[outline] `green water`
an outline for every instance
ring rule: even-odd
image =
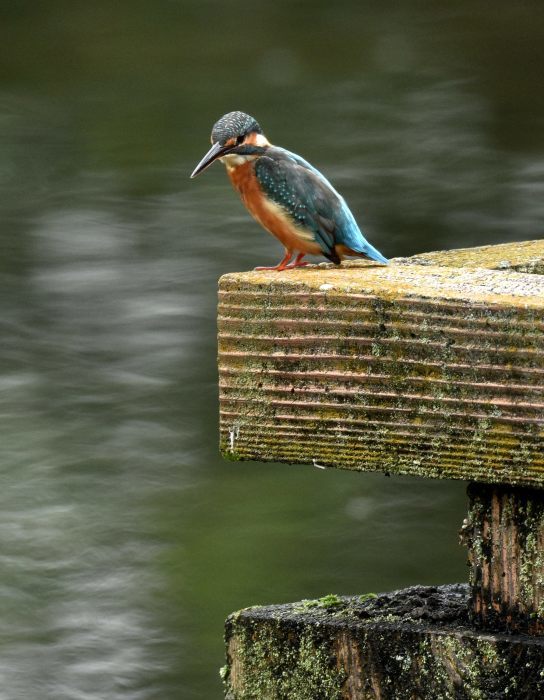
[[[464,485],[275,465],[224,463],[217,455],[216,282],[222,273],[279,261],[281,247],[248,217],[217,164],[194,182],[187,176],[208,147],[211,124],[225,112],[238,108],[257,116],[271,141],[301,153],[329,176],[345,196],[373,243],[389,257],[427,250],[542,237],[544,214],[544,7],[541,3],[441,2],[429,3],[287,2],[259,3],[156,0],[105,2],[7,0],[0,7],[0,208],[1,219],[0,372],[0,699],[5,700],[212,700],[222,695],[217,669],[223,662],[222,624],[228,613],[243,606],[466,579],[465,553],[456,540],[465,509]]]

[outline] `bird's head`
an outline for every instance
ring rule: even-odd
[[[244,163],[248,158],[253,158],[262,153],[269,143],[257,121],[252,117],[240,111],[235,111],[226,114],[219,119],[213,127],[211,137],[212,146],[196,167],[192,173],[191,178],[195,177],[218,159],[224,160],[227,165],[235,166]]]

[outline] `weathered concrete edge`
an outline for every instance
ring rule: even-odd
[[[404,265],[393,262],[387,267],[361,263],[356,266],[330,268],[315,266],[281,272],[261,271],[230,273],[223,275],[219,281],[219,293],[246,289],[261,290],[269,295],[296,292],[333,295],[337,294],[370,296],[387,301],[418,300],[448,302],[461,305],[474,304],[492,307],[544,310],[544,276],[518,272],[465,267]]]
[[[408,257],[392,258],[390,267],[378,266],[367,261],[345,260],[340,268],[330,263],[322,263],[296,270],[289,270],[282,273],[255,271],[229,273],[221,277],[220,283],[227,283],[234,279],[257,284],[261,281],[272,283],[279,281],[299,284],[307,282],[310,288],[332,281],[342,285],[342,276],[347,291],[354,291],[353,284],[360,284],[362,289],[366,281],[370,283],[375,282],[375,278],[387,280],[387,270],[402,268],[399,273],[403,278],[406,274],[406,266],[427,268],[420,271],[422,276],[431,276],[436,273],[429,268],[441,267],[446,269],[442,274],[457,282],[458,277],[451,268],[458,268],[470,275],[467,280],[487,283],[488,287],[495,287],[496,278],[474,275],[476,270],[492,272],[544,275],[544,239],[532,240],[441,251],[433,251]],[[417,289],[422,298],[426,298],[425,290]],[[450,292],[442,298],[454,298]],[[440,298],[433,289],[432,297]],[[372,284],[372,293],[376,293],[375,284]],[[468,298],[461,294],[459,299]]]
[[[394,262],[410,265],[431,265],[461,267],[477,267],[489,269],[518,271],[533,274],[544,274],[544,239],[538,239],[529,241],[515,242],[441,251],[433,251],[404,258],[393,258]]]

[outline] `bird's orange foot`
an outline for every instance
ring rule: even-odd
[[[290,251],[286,251],[284,258],[275,266],[268,267],[266,266],[255,267],[254,270],[257,271],[270,270],[281,271],[286,268],[289,262],[293,258],[293,253]],[[299,256],[296,257],[295,264],[299,260]]]
[[[294,261],[296,262],[287,265],[282,269],[293,269],[307,266],[311,264],[311,263],[307,261],[298,262]]]
[[[305,255],[304,251],[297,254],[297,256],[294,262],[289,264],[286,264],[284,268],[282,269],[292,269],[309,265],[310,263],[303,261],[302,260]]]
[[[254,268],[254,271],[280,271],[293,269],[307,266],[312,264],[306,261],[300,262],[295,262],[288,264],[283,264],[281,263],[275,266],[259,266]]]
[[[283,264],[283,260],[282,262],[275,266],[269,266],[271,267],[263,266],[255,267],[254,270],[257,271],[269,270],[277,271],[288,270],[307,266],[312,264],[306,261],[296,261],[292,263],[288,264]]]

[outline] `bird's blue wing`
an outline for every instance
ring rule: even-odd
[[[323,254],[335,262],[341,262],[335,250],[335,198],[330,196],[330,191],[316,173],[286,156],[282,149],[269,149],[266,154],[255,161],[255,174],[265,195],[281,207],[289,216],[296,227],[310,234],[315,242],[319,245]]]
[[[299,156],[284,149],[273,147],[255,161],[255,173],[261,187],[267,196],[286,211],[296,225],[310,233],[326,257],[336,263],[341,262],[334,246],[340,244],[380,262],[389,262],[377,250],[366,241],[345,201],[320,172]]]

